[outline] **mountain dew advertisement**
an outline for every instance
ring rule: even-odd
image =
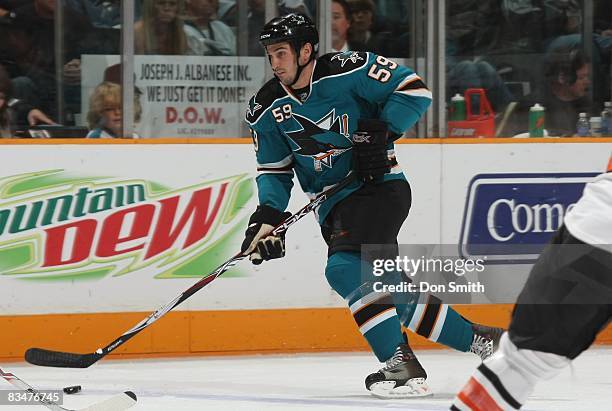
[[[142,140],[92,141],[88,144],[54,143],[48,140],[3,144],[0,153],[0,316],[64,313],[149,312],[190,287],[240,251],[249,218],[258,204],[255,179],[257,167],[251,138],[242,144],[198,143],[186,144],[161,144]],[[310,307],[329,303],[331,292],[323,274],[326,251],[315,216],[311,214],[288,230],[287,257],[256,266],[246,260],[229,269],[221,277],[176,308],[177,312],[295,307]],[[295,187],[288,209],[294,211],[304,206],[309,199]]]
[[[133,275],[146,271],[158,279],[199,277],[208,273],[235,253],[236,243],[241,240],[248,216],[244,209],[255,193],[254,181],[247,173],[207,180],[189,186],[171,186],[149,179],[132,178],[72,172],[66,169],[46,169],[7,176],[0,179],[0,274],[18,279],[69,281]]]

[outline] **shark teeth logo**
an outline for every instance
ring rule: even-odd
[[[365,59],[356,52],[346,51],[348,52],[342,52],[335,55],[331,58],[331,61],[337,60],[341,61],[340,62],[341,67],[344,67],[347,62],[350,61],[354,64],[356,64],[359,60],[363,60]]]
[[[315,170],[319,172],[323,170],[323,166],[329,168],[333,168],[333,160],[335,156],[338,156],[351,149],[352,145],[348,136],[348,117],[345,113],[342,118],[335,116],[335,110],[334,108],[318,121],[314,122],[307,118],[295,113],[291,114],[301,127],[301,130],[286,133],[299,148],[294,150],[295,154],[306,156],[313,158]],[[315,139],[315,135],[324,135],[328,130],[343,136],[347,145],[341,146]]]

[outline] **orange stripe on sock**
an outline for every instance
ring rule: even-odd
[[[380,297],[362,306],[352,313],[353,316],[355,316],[363,310],[368,307],[369,307],[374,304],[380,304],[384,301],[388,299],[390,299],[390,303],[392,303],[392,300],[390,296],[391,295],[385,294]]]
[[[611,156],[608,164],[607,171],[608,172],[612,172],[612,156]]]
[[[383,311],[370,318],[365,322],[361,325],[359,327],[360,329],[372,321],[383,315],[389,311],[391,310],[395,310],[395,307],[391,307]]]
[[[466,385],[458,395],[458,398],[473,411],[503,411],[482,385],[475,379],[472,376]]]

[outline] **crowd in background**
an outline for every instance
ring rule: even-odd
[[[585,14],[587,3],[582,0],[517,0],[495,1],[457,0],[447,2],[447,58],[447,96],[452,96],[469,88],[484,88],[495,112],[500,116],[510,107],[512,111],[511,120],[503,133],[510,136],[527,130],[529,108],[537,103],[545,107],[547,134],[558,136],[571,136],[576,134],[576,125],[579,113],[584,112],[589,116],[599,116],[606,101],[610,101],[610,58],[612,46],[612,4],[606,0],[596,0],[588,2],[593,8],[592,32],[585,34]]]
[[[484,88],[498,119],[506,113],[510,119],[503,133],[510,136],[525,131],[529,108],[536,103],[545,106],[548,134],[573,135],[579,111],[596,116],[610,98],[610,54],[612,46],[612,6],[608,0],[593,0],[593,32],[585,39],[585,3],[581,0],[446,0],[446,99],[469,88]],[[0,107],[0,129],[5,137],[15,130],[37,123],[75,125],[77,114],[89,119],[88,113],[81,113],[81,56],[85,54],[116,55],[121,52],[121,0],[116,0],[0,0]],[[264,56],[264,51],[257,41],[257,34],[265,22],[266,0],[246,0],[237,4],[235,0],[135,0],[134,54],[157,55],[232,56],[242,53],[251,56]],[[414,22],[424,19],[411,0],[333,0],[331,17],[332,51],[368,51],[412,63],[419,52],[414,51]],[[299,11],[316,18],[318,0],[277,0],[276,15]],[[8,101],[18,101],[37,110],[34,116],[12,114],[10,123],[7,119]],[[62,12],[62,48],[56,43],[55,28],[56,9],[60,1]],[[246,6],[247,21],[240,25],[238,5]],[[240,38],[245,38],[248,44],[239,47]],[[2,72],[9,79],[2,82]],[[244,29],[248,36],[239,36]]]

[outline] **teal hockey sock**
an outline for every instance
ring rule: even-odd
[[[440,299],[432,295],[423,295],[426,302],[407,307],[406,312],[402,317],[402,321],[406,327],[420,335],[431,340],[463,352],[467,352],[472,342],[473,336],[472,324],[461,316],[451,307],[442,303]]]
[[[337,252],[328,258],[325,274],[329,284],[336,292],[346,300],[360,331],[366,339],[379,361],[384,362],[393,355],[398,345],[404,342],[399,319],[391,295],[374,291],[372,285],[372,278],[367,278],[372,271],[368,263],[361,260],[358,252]]]

